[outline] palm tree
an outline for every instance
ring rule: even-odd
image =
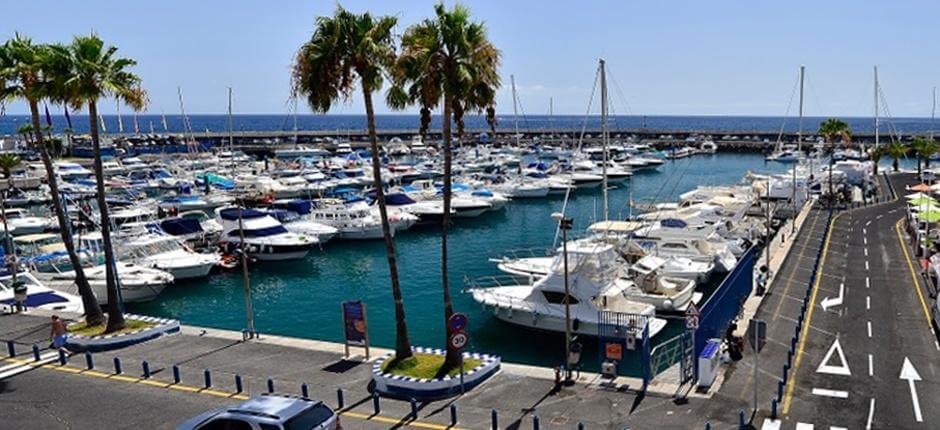
[[[39,45],[33,45],[30,39],[18,34],[0,46],[0,101],[12,99],[24,99],[30,108],[32,129],[35,134],[38,149],[46,172],[46,178],[61,236],[75,274],[75,282],[85,310],[85,320],[88,327],[103,324],[104,318],[101,309],[84,273],[71,236],[70,221],[66,216],[48,148],[44,143],[41,129],[38,102],[44,98],[56,99],[58,88],[55,77],[61,63],[54,47]]]
[[[147,102],[147,96],[141,85],[141,79],[127,69],[137,64],[135,60],[115,57],[118,48],[106,45],[95,33],[88,36],[76,36],[67,48],[67,68],[62,80],[65,101],[77,110],[87,105],[89,118],[89,128],[92,140],[94,155],[94,168],[96,179],[96,196],[100,214],[100,226],[105,257],[108,304],[108,322],[104,333],[109,333],[125,328],[125,322],[121,307],[116,268],[116,261],[110,235],[110,221],[106,199],[99,136],[97,103],[99,99],[113,97],[136,110],[142,110]]]
[[[899,160],[907,154],[910,149],[909,147],[897,141],[894,141],[886,146],[885,151],[888,156],[892,158],[893,162],[892,163],[893,171],[898,173],[899,169]]]
[[[910,150],[913,151],[917,158],[918,168],[918,178],[922,177],[922,170],[921,166],[923,161],[924,168],[929,168],[929,159],[937,152],[938,148],[937,144],[935,141],[922,138],[916,138],[910,145]]]
[[[873,175],[877,175],[880,161],[886,153],[886,146],[882,145],[872,147],[872,148],[868,150],[869,158],[872,163],[873,171]]]
[[[399,108],[415,102],[422,109],[422,130],[426,127],[424,117],[442,103],[443,117],[442,129],[444,163],[442,237],[442,282],[445,324],[454,313],[449,289],[447,233],[450,225],[451,197],[452,140],[451,121],[457,125],[458,138],[463,134],[463,117],[465,112],[487,110],[488,116],[493,116],[495,92],[500,84],[498,69],[500,53],[487,38],[485,26],[481,23],[471,21],[469,9],[459,4],[448,11],[442,2],[435,5],[435,16],[408,28],[402,38],[402,51],[393,73],[395,84],[388,97],[390,106]],[[440,372],[446,372],[460,365],[462,355],[448,346],[446,360]],[[446,331],[448,340],[451,334],[448,327]]]
[[[841,120],[834,118],[829,118],[821,123],[818,132],[819,135],[823,136],[831,151],[836,138],[841,137],[843,144],[848,145],[851,141],[851,132],[848,124]],[[833,199],[832,166],[834,161],[831,156],[828,171],[829,193],[830,203]]]
[[[13,257],[11,270],[13,283],[16,283],[17,273],[17,266],[15,260],[15,254],[13,241],[9,231],[5,208],[5,201],[7,193],[14,188],[12,174],[12,170],[20,165],[21,161],[16,155],[9,153],[0,154],[0,168],[7,179],[7,189],[2,193],[0,193],[0,215],[3,219],[3,224],[5,243],[5,247],[7,254]]]
[[[389,221],[384,193],[372,95],[383,83],[383,73],[395,61],[395,51],[391,32],[397,21],[396,17],[386,16],[374,17],[368,13],[354,14],[338,6],[333,17],[318,17],[315,31],[310,40],[303,44],[296,55],[292,73],[292,85],[295,96],[304,96],[312,110],[326,113],[337,99],[348,99],[354,91],[354,83],[358,78],[366,110],[372,160],[373,182],[383,230],[396,318],[396,351],[395,360],[402,360],[413,356],[407,327],[392,228]]]
[[[33,125],[29,123],[21,124],[17,129],[17,133],[23,137],[24,141],[27,145],[27,147],[32,145],[32,140],[31,136],[33,133]]]

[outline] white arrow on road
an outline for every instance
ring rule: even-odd
[[[919,403],[919,399],[917,393],[915,385],[915,381],[922,381],[921,377],[907,357],[905,357],[900,374],[900,379],[908,381],[914,410],[915,420],[918,422],[922,422],[923,420]]]
[[[841,283],[839,289],[839,293],[838,297],[832,298],[824,298],[820,303],[824,311],[828,310],[829,307],[841,305],[843,303],[844,295],[844,283]]]

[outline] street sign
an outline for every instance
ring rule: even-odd
[[[468,323],[468,318],[466,314],[460,313],[454,313],[448,320],[448,327],[452,333],[457,332],[463,331],[466,327]]]
[[[345,355],[349,357],[349,346],[365,347],[367,360],[369,356],[369,342],[367,326],[366,309],[366,305],[361,301],[346,301],[341,304],[344,330],[344,337]]]
[[[686,324],[687,329],[692,330],[697,330],[699,326],[699,321],[701,313],[697,307],[694,302],[690,302],[688,307],[685,312]]]
[[[450,347],[455,350],[459,350],[463,348],[467,343],[469,339],[467,334],[463,332],[455,332],[450,336],[449,343]]]
[[[746,337],[750,344],[752,349],[759,353],[763,348],[766,343],[766,322],[762,320],[752,319],[749,323]]]
[[[622,347],[621,343],[617,342],[607,342],[605,346],[605,357],[609,360],[622,360]]]

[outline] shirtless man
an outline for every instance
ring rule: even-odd
[[[65,325],[57,315],[53,315],[52,317],[50,337],[52,343],[51,348],[63,351],[70,354],[71,352],[64,348],[68,335],[68,333]]]

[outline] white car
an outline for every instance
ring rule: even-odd
[[[262,395],[248,400],[232,407],[214,409],[187,420],[176,429],[179,430],[334,430],[340,427],[337,414],[321,401],[317,400],[276,395]]]

